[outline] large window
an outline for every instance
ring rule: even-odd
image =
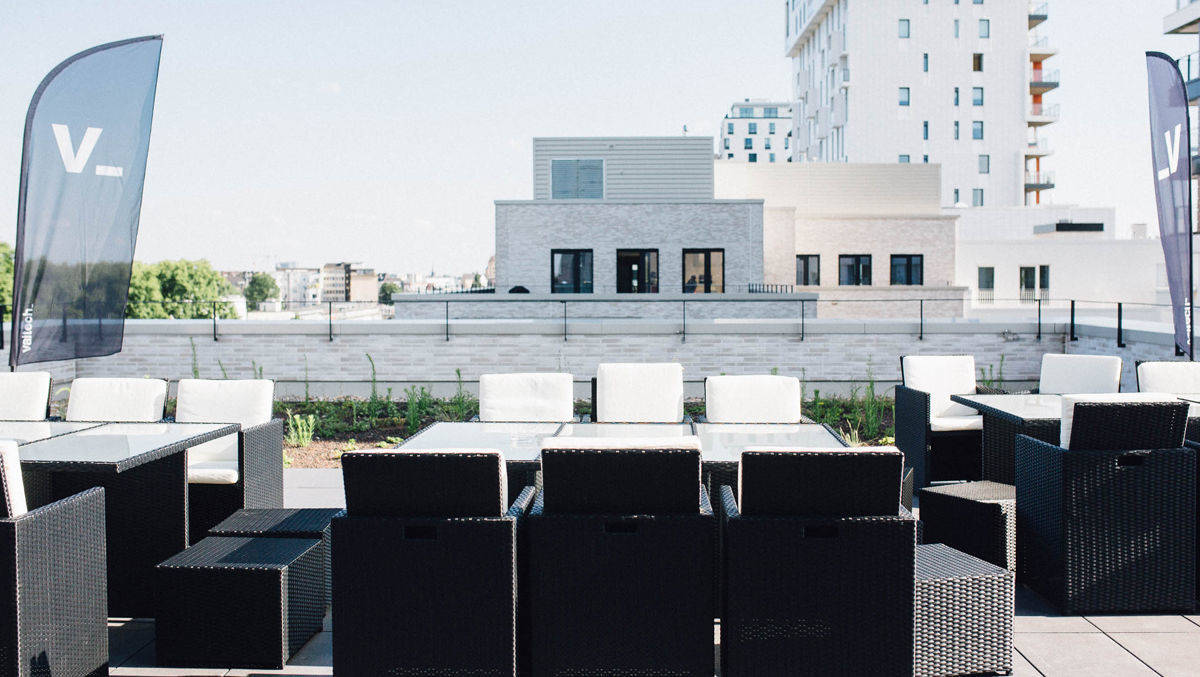
[[[796,260],[796,285],[815,286],[820,286],[820,255],[797,255]]]
[[[552,270],[551,289],[552,293],[593,293],[593,250],[565,249],[552,250]]]
[[[929,140],[929,121],[923,121],[922,131],[924,140]]]
[[[753,135],[757,135],[757,123],[753,122],[748,123],[748,134]]]
[[[772,121],[769,125],[768,133],[773,135],[776,134],[776,123]]]
[[[990,19],[979,19],[979,37],[985,39],[990,37]]]
[[[724,249],[684,249],[683,254],[682,281],[684,293],[724,293]]]
[[[984,69],[983,65],[983,61],[984,57],[982,53],[974,53],[972,59],[972,70],[975,72],[982,72]]]
[[[734,123],[730,122],[731,123],[727,123],[727,134],[731,135],[735,133],[734,129],[735,131]]]
[[[871,286],[871,255],[840,255],[839,260],[839,284],[845,286]]]
[[[764,110],[764,117],[769,118],[775,118],[779,117],[778,112],[778,108],[774,107],[766,107]]]
[[[978,300],[983,303],[990,303],[994,301],[995,272],[994,267],[978,267]]]
[[[772,140],[769,136],[764,139],[764,149],[769,150],[773,149],[772,148]]]
[[[579,159],[565,160],[553,159],[551,163],[552,199],[602,199],[604,187],[604,161],[599,159]]]
[[[977,188],[972,190],[972,206],[977,207],[984,207],[984,189]]]
[[[911,34],[910,27],[910,19],[899,19],[899,27],[898,29],[900,38],[910,38]]]
[[[923,285],[923,255],[891,255],[891,277],[890,281],[892,285]]]
[[[616,276],[618,293],[658,293],[659,289],[658,270],[658,250],[617,250],[616,257]]]
[[[757,153],[749,153],[747,157],[748,162],[755,163],[757,162],[757,157],[758,157]]]
[[[972,92],[973,106],[984,106],[984,87],[973,87]]]
[[[978,170],[980,174],[990,174],[990,155],[978,155]]]
[[[1050,265],[1039,265],[1039,289],[1040,297],[1044,300],[1049,300],[1050,296]]]
[[[899,106],[909,106],[911,99],[911,91],[909,87],[900,87],[899,90]]]
[[[907,154],[899,155],[898,162],[902,164],[907,164],[911,162],[911,157]]]
[[[739,107],[739,117],[746,118],[753,117],[753,107]]]
[[[744,143],[743,150],[749,150],[753,149],[753,139],[748,137],[744,138]]]
[[[982,140],[984,137],[984,123],[981,121],[972,121],[972,138],[976,140]]]
[[[1036,269],[1032,266],[1028,267],[1019,267],[1019,297],[1021,301],[1028,302],[1036,300],[1035,282],[1036,278]]]

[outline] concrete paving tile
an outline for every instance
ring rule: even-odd
[[[1156,674],[1109,637],[1101,633],[1023,633],[1015,636],[1014,645],[1037,670],[1047,677],[1066,677],[1103,675],[1107,677],[1131,677]]]
[[[1198,625],[1200,625],[1200,615],[1189,615],[1184,617]]]
[[[1068,616],[1016,615],[1014,619],[1014,633],[1092,633],[1101,634],[1102,631],[1083,617]]]
[[[1153,633],[1200,632],[1200,625],[1196,625],[1181,615],[1109,616],[1088,616],[1087,619],[1106,633]],[[1200,646],[1200,638],[1195,638],[1196,643]]]
[[[1110,636],[1164,677],[1194,677],[1200,674],[1200,638],[1192,633],[1152,633],[1137,632],[1133,633],[1114,633]]]
[[[109,675],[113,677],[223,677],[228,673],[228,668],[190,668],[158,667],[156,661],[154,644],[150,643],[138,652],[122,665],[118,667],[110,667]]]
[[[325,676],[332,677],[332,637],[330,632],[320,632],[302,648],[282,670],[251,670],[233,669],[227,673],[227,677],[288,676]]]
[[[154,641],[154,624],[151,620],[110,620],[108,624],[109,642],[109,660],[110,666],[119,666],[126,662],[138,652]]]
[[[1013,668],[1012,677],[1041,677],[1041,673],[1032,665],[1018,652],[1014,650],[1013,661]]]

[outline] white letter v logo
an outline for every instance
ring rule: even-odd
[[[68,127],[61,124],[51,124],[52,128],[65,169],[69,173],[81,173],[91,155],[102,132],[101,128],[88,127],[77,152],[73,148]]]
[[[1167,179],[1175,172],[1178,167],[1180,158],[1181,132],[1182,124],[1177,124],[1174,128],[1174,134],[1170,131],[1166,131],[1164,134],[1166,145],[1169,167],[1159,169],[1158,176],[1159,181]]]

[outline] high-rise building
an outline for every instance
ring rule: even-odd
[[[1164,18],[1164,35],[1190,35],[1190,46],[1183,50],[1187,42],[1180,40],[1181,52],[1186,54],[1177,61],[1186,86],[1189,100],[1194,106],[1200,99],[1200,54],[1197,50],[1196,34],[1200,32],[1200,0],[1175,0],[1175,11]],[[1200,137],[1200,123],[1193,109],[1191,117],[1191,138],[1194,145]],[[1192,164],[1194,173],[1200,170],[1200,158],[1193,153]]]
[[[1059,109],[1042,98],[1058,86],[1058,73],[1043,66],[1057,52],[1035,29],[1049,18],[1045,3],[1016,0],[786,0],[785,53],[792,61],[793,110],[792,155],[793,161],[934,163],[942,165],[942,201],[944,205],[1011,206],[1042,203],[1042,192],[1054,188],[1054,176],[1042,166],[1050,151],[1040,135],[1043,127],[1056,121]]]
[[[720,139],[716,155],[717,160],[770,163],[791,161],[792,107],[790,103],[761,99],[745,99],[740,102],[733,103],[721,122]]]

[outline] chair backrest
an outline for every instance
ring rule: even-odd
[[[906,387],[928,393],[930,397],[930,417],[971,416],[979,414],[976,410],[951,400],[952,395],[974,394],[976,389],[975,361],[972,355],[949,355],[945,356],[922,355],[918,356],[904,356],[900,359],[903,383]]]
[[[1200,363],[1185,361],[1146,361],[1138,364],[1136,371],[1139,392],[1152,392],[1182,394],[1200,393]]]
[[[152,422],[162,420],[167,390],[167,381],[155,379],[121,378],[77,378],[72,382],[65,419],[72,421]]]
[[[646,515],[651,514],[695,514],[699,509],[701,456],[699,440],[695,435],[676,438],[604,438],[564,437],[548,438],[543,441],[541,459],[543,490],[542,500],[545,513]]]
[[[1099,394],[1120,392],[1121,365],[1121,357],[1113,356],[1058,354],[1043,354],[1039,383],[1039,392],[1045,394]]]
[[[745,515],[827,517],[846,517],[896,515],[901,502],[903,455],[896,447],[872,447],[825,449],[810,449],[756,446],[744,449],[739,464],[739,511]]]
[[[0,483],[3,494],[3,507],[6,513],[0,517],[19,517],[27,512],[27,506],[17,442],[10,440],[0,440]]]
[[[677,363],[607,363],[598,365],[596,391],[595,420],[599,422],[673,423],[683,421],[683,366]]]
[[[22,420],[29,421],[46,419],[48,408],[51,380],[49,373],[38,371],[33,372],[14,372],[0,374],[0,420]]]
[[[570,373],[514,373],[510,374],[484,374],[479,377],[479,420],[485,422],[570,422],[573,418],[573,379]]]
[[[347,512],[351,516],[428,517],[450,518],[500,516],[508,509],[507,485],[504,459],[500,451],[493,449],[402,449],[385,451],[349,452],[341,457]]]
[[[265,379],[235,380],[181,379],[178,384],[176,420],[182,422],[236,423],[246,427],[264,424],[272,419],[274,382]]]
[[[801,387],[799,378],[773,375],[726,375],[708,377],[705,381],[705,415],[708,422],[715,423],[799,423],[802,419]]]
[[[1179,448],[1183,446],[1187,420],[1188,405],[1167,393],[1112,393],[1104,394],[1066,395],[1062,397],[1062,415],[1060,431],[1060,447],[1073,450],[1139,450]]]

